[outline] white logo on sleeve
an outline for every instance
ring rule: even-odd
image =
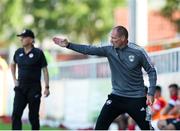
[[[134,55],[129,55],[129,61],[132,62],[134,61],[135,57]]]
[[[33,58],[34,57],[33,53],[30,53],[29,56],[29,58]]]
[[[21,53],[20,52],[19,57],[22,57],[23,55],[23,53]]]
[[[37,94],[33,97],[38,98],[39,96],[39,94]]]
[[[112,100],[107,100],[106,103],[106,105],[110,105],[112,102]]]

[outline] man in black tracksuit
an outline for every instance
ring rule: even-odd
[[[14,89],[15,93],[13,108],[12,119],[12,129],[15,130],[20,130],[22,129],[22,125],[21,118],[24,110],[27,104],[28,104],[29,110],[29,119],[32,126],[32,130],[39,130],[40,127],[39,122],[39,111],[41,95],[41,81],[40,83],[41,75],[41,68],[43,71],[45,83],[45,88],[44,95],[47,97],[49,94],[49,79],[47,66],[47,62],[43,52],[39,49],[34,47],[33,42],[34,44],[34,34],[31,30],[27,29],[17,36],[21,37],[21,40],[23,48],[21,48],[17,49],[14,55],[13,61],[11,65],[12,76],[13,76],[15,87]],[[18,79],[16,76],[16,64],[18,67]]]
[[[112,92],[109,96],[102,109],[97,121],[95,129],[107,130],[114,119],[121,114],[128,113],[136,122],[141,129],[145,130],[149,130],[150,126],[149,122],[145,120],[146,112],[146,105],[152,105],[154,100],[154,96],[156,84],[156,72],[154,67],[150,60],[149,56],[147,54],[144,49],[135,44],[128,41],[128,31],[122,26],[114,27],[111,33],[111,41],[112,45],[99,47],[75,44],[69,42],[65,39],[55,37],[53,40],[55,43],[62,47],[65,47],[81,53],[91,55],[95,55],[107,57],[110,66],[112,78]],[[148,91],[147,98],[146,95],[143,77],[142,68],[148,73],[150,86]]]

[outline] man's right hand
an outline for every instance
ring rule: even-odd
[[[62,47],[66,47],[70,44],[69,43],[67,39],[57,38],[59,37],[55,37],[52,39],[54,42],[54,43]]]
[[[154,101],[154,96],[148,95],[147,96],[146,105],[152,106],[152,105]]]
[[[14,84],[16,88],[17,87],[19,86],[19,81],[18,80],[14,80]]]

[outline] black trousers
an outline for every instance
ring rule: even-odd
[[[22,86],[16,87],[14,88],[15,92],[14,102],[13,106],[12,121],[12,129],[15,130],[22,130],[22,123],[21,118],[24,110],[27,104],[28,104],[29,112],[29,120],[31,124],[32,130],[38,130],[40,129],[39,118],[40,99],[41,97],[41,86],[37,85],[33,85],[33,87],[26,87]]]
[[[140,98],[128,98],[119,96],[112,94],[111,93],[108,97],[108,99],[104,105],[97,120],[96,127],[95,125],[95,130],[108,130],[108,129],[110,125],[116,117],[118,117],[120,114],[127,113],[131,116],[142,130],[150,130],[150,126],[149,122],[145,120],[146,112],[146,97]]]

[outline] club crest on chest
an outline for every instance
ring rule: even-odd
[[[130,62],[134,62],[135,58],[135,56],[133,55],[129,55],[128,57]]]

